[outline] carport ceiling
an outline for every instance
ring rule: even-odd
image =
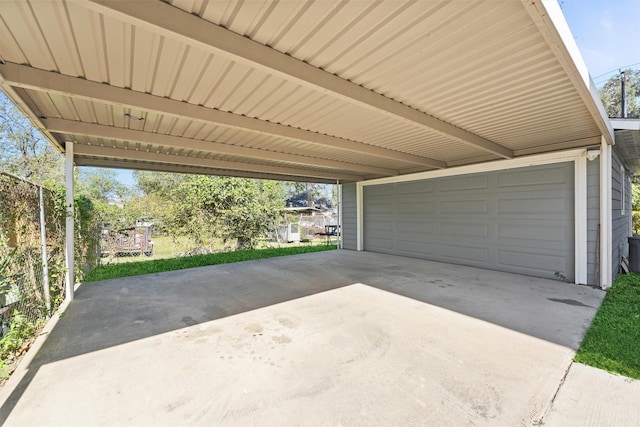
[[[591,91],[587,74],[577,66],[557,4],[532,0],[479,1],[209,1],[205,0],[137,1],[43,1],[9,0],[0,5],[0,72],[2,88],[60,150],[73,140],[76,165],[86,165],[326,182],[359,180],[463,165],[601,143],[601,134],[612,143],[611,129]]]

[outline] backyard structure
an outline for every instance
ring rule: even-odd
[[[608,287],[626,250],[630,219],[629,177],[638,160],[634,151],[614,149],[615,136],[556,1],[452,2],[437,4],[430,2],[348,2],[335,9],[324,2],[238,3],[233,1],[202,4],[179,2],[114,2],[92,0],[83,2],[44,2],[12,1],[3,3],[0,76],[3,90],[67,157],[69,178],[74,165],[108,166],[342,184],[341,237],[345,248],[412,256]]]
[[[327,226],[337,226],[339,220],[339,216],[335,210],[330,210],[324,211],[314,207],[285,207],[285,224],[278,227],[278,236],[279,240],[293,241],[308,240],[313,239],[317,234],[325,232]],[[288,238],[293,236],[293,240]]]
[[[144,255],[149,257],[153,255],[154,244],[152,238],[153,225],[149,223],[140,223],[133,227],[122,229],[113,230],[107,229],[102,229],[101,254],[102,257],[133,256]]]

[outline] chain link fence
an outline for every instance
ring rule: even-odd
[[[65,297],[65,222],[64,188],[54,191],[7,174],[0,173],[0,378],[6,374],[7,364],[24,351],[51,313],[57,309]],[[76,199],[76,260],[77,268],[76,281],[97,264],[98,255],[96,229],[89,202]]]
[[[36,324],[46,317],[50,308],[55,308],[64,297],[64,205],[53,192],[10,175],[0,174],[0,265],[2,269],[0,273],[0,316],[3,334],[6,334],[16,312],[25,318],[29,323]]]

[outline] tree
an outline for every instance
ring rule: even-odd
[[[137,218],[133,212],[123,208],[123,204],[129,195],[129,189],[123,184],[118,181],[115,171],[108,169],[88,167],[81,167],[76,169],[75,186],[75,191],[77,195],[85,198],[91,201],[96,214],[100,217],[103,225],[113,228],[123,228],[133,226]]]
[[[602,102],[609,117],[621,117],[621,80],[620,75],[615,75],[609,79],[599,91]],[[626,89],[627,117],[632,118],[640,118],[640,70],[635,70],[625,69],[626,81]]]
[[[108,169],[88,167],[77,167],[76,188],[76,193],[84,195],[95,201],[101,201],[105,202],[124,199],[129,194],[129,189],[123,184],[118,181],[115,171]]]
[[[4,94],[0,91],[0,169],[22,178],[39,183],[49,180],[60,183],[64,183],[64,159],[30,122],[12,103]]]
[[[239,178],[192,175],[182,175],[152,172],[140,172],[135,174],[139,186],[147,197],[155,197],[164,201],[163,208],[154,218],[173,235],[187,235],[192,238],[197,247],[201,248],[209,244],[212,238],[230,239],[238,241],[238,247],[247,248],[254,248],[258,239],[273,229],[281,217],[284,205],[284,187],[280,182]]]
[[[312,207],[317,204],[324,205],[335,205],[333,194],[336,186],[332,184],[318,184],[299,182],[287,182],[284,184],[286,193],[285,197],[288,202],[294,206],[308,206]]]
[[[174,188],[188,178],[188,175],[175,173],[168,173],[145,171],[136,170],[134,173],[134,178],[139,188],[145,195],[158,194]]]

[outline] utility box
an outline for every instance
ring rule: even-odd
[[[629,248],[629,270],[632,272],[640,272],[640,236],[633,236],[628,238]]]

